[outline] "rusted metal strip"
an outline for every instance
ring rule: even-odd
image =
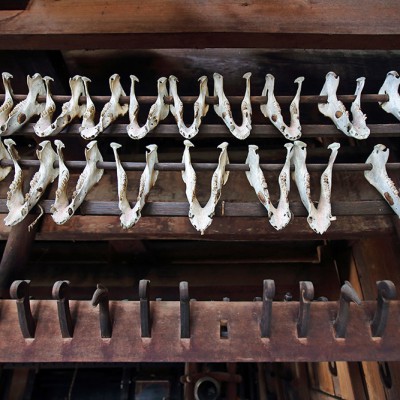
[[[0,363],[47,362],[202,362],[242,362],[251,360],[255,362],[292,361],[332,361],[339,360],[352,361],[371,360],[400,361],[400,349],[398,345],[399,329],[397,318],[389,318],[382,338],[373,338],[370,324],[376,308],[376,301],[365,301],[360,308],[350,303],[350,318],[347,325],[346,338],[336,339],[333,323],[337,309],[337,302],[312,302],[310,308],[310,320],[307,339],[299,339],[297,334],[298,302],[273,302],[273,319],[269,338],[261,338],[260,325],[262,310],[262,302],[207,302],[197,301],[191,303],[190,339],[181,339],[180,314],[180,302],[151,302],[153,319],[151,338],[143,339],[140,333],[140,302],[110,301],[114,321],[112,338],[101,338],[99,331],[98,311],[92,307],[90,301],[71,301],[71,305],[76,311],[76,322],[73,339],[63,339],[60,333],[56,300],[31,301],[32,310],[36,317],[37,325],[34,339],[25,340],[19,332],[18,314],[13,300],[1,300],[0,335]],[[229,338],[220,338],[220,320],[226,320],[229,326]],[[391,301],[392,315],[400,315],[400,301]]]

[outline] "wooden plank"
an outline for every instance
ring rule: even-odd
[[[394,0],[387,1],[379,6],[379,19],[376,18],[376,3],[371,0],[360,1],[343,0],[339,3],[326,1],[309,4],[299,0],[265,2],[257,0],[251,2],[219,0],[207,4],[182,0],[166,3],[160,0],[151,0],[140,4],[115,0],[84,3],[77,0],[70,1],[32,0],[27,11],[2,11],[0,15],[0,47],[4,49],[107,48],[165,48],[169,47],[190,48],[197,47],[326,48],[361,48],[392,49],[400,47],[398,24],[399,3]]]
[[[346,339],[335,339],[332,322],[337,310],[338,302],[317,302],[312,304],[310,331],[307,339],[297,339],[296,322],[299,304],[295,302],[273,302],[273,321],[270,339],[260,337],[261,302],[191,302],[191,339],[180,339],[179,302],[151,302],[152,324],[152,338],[140,338],[139,302],[110,302],[113,321],[113,335],[111,339],[101,339],[99,329],[99,311],[91,306],[89,301],[70,301],[72,311],[77,316],[73,339],[63,339],[60,333],[55,301],[30,301],[37,323],[35,339],[23,339],[19,327],[15,301],[2,299],[0,326],[0,363],[38,362],[193,362],[298,361],[351,360],[400,360],[398,341],[398,323],[390,319],[384,338],[377,340],[371,339],[370,320],[377,302],[364,302],[361,308],[352,303]],[[220,319],[228,320],[228,338],[220,339]],[[392,306],[395,314],[400,312],[400,304],[397,300]]]

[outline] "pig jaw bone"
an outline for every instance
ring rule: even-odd
[[[290,163],[293,152],[292,149],[294,144],[290,143],[285,144],[287,151],[285,163],[279,176],[280,196],[278,206],[275,208],[272,203],[270,197],[266,180],[262,171],[259,165],[259,155],[257,154],[258,146],[253,145],[249,145],[249,150],[246,162],[250,166],[250,171],[245,173],[250,184],[255,190],[257,196],[268,212],[269,222],[276,230],[280,230],[287,226],[291,219],[292,215],[290,210],[288,197],[290,189]]]
[[[397,215],[400,217],[400,202],[399,193],[394,183],[387,173],[386,169],[386,165],[389,155],[389,149],[381,144],[377,144],[372,152],[366,161],[366,163],[372,164],[372,170],[364,171],[364,175],[370,184],[375,187]]]
[[[131,209],[127,196],[127,190],[128,180],[127,175],[121,164],[117,149],[121,147],[121,145],[117,143],[112,143],[109,145],[113,148],[117,169],[118,190],[119,202],[119,207],[122,213],[120,219],[122,227],[126,229],[130,228],[138,222],[141,216],[141,211],[145,204],[146,199],[151,189],[154,185],[158,176],[158,171],[154,171],[154,165],[158,162],[157,149],[157,145],[148,145],[146,148],[150,151],[146,153],[146,166],[141,176],[140,181],[137,199],[135,206]]]
[[[185,148],[182,161],[186,167],[182,173],[182,178],[186,186],[186,194],[189,204],[189,218],[193,226],[203,235],[205,231],[210,225],[215,212],[215,208],[221,195],[222,186],[227,182],[230,173],[224,170],[229,161],[227,151],[228,143],[224,142],[218,146],[221,150],[217,167],[213,174],[211,182],[211,192],[210,197],[206,205],[202,208],[196,197],[196,174],[191,163],[190,148],[194,145],[188,140],[184,141]]]
[[[139,79],[135,76],[131,74],[131,88],[130,93],[129,116],[130,123],[127,127],[127,134],[133,139],[140,139],[147,135],[147,133],[154,129],[158,125],[160,121],[165,119],[169,112],[169,106],[165,104],[164,97],[168,96],[167,86],[167,78],[163,77],[158,79],[157,84],[158,95],[155,103],[151,107],[145,124],[141,128],[138,122],[139,104],[136,97],[135,90],[135,82],[139,82]]]
[[[222,118],[228,128],[233,135],[239,139],[242,140],[246,139],[249,135],[252,128],[251,123],[252,111],[250,97],[250,81],[251,73],[244,74],[243,77],[246,81],[246,88],[245,95],[241,104],[242,120],[242,124],[239,126],[234,122],[230,104],[224,93],[223,84],[223,76],[217,73],[214,73],[214,96],[218,96],[219,105],[214,105],[214,109],[217,115]]]
[[[13,91],[11,85],[11,80],[13,77],[10,73],[6,72],[2,72],[2,78],[3,84],[5,91],[5,98],[3,103],[0,108],[0,126],[2,126],[7,121],[14,104],[13,97]]]
[[[86,165],[80,176],[75,190],[72,196],[72,201],[68,204],[67,189],[69,178],[69,172],[64,162],[62,151],[64,145],[61,141],[57,140],[55,142],[59,159],[60,171],[58,186],[55,202],[52,207],[52,219],[58,224],[63,224],[69,220],[84,200],[87,194],[92,188],[101,178],[105,170],[97,168],[97,162],[103,161],[103,159],[95,141],[88,143],[85,150]]]
[[[170,96],[173,97],[174,104],[170,106],[170,110],[177,123],[180,134],[187,139],[190,139],[197,135],[203,117],[207,114],[209,106],[206,103],[206,96],[208,96],[207,77],[203,76],[199,78],[200,84],[200,93],[194,105],[194,120],[190,127],[186,127],[183,118],[183,104],[178,95],[177,90],[177,84],[178,80],[175,76],[171,75],[169,79]]]
[[[298,84],[298,86],[296,94],[290,105],[290,113],[291,119],[290,126],[287,126],[283,120],[280,106],[275,97],[274,92],[274,85],[275,79],[273,75],[267,74],[264,88],[261,96],[267,96],[267,104],[260,105],[260,108],[264,116],[270,119],[271,123],[289,140],[298,140],[301,136],[301,132],[299,104],[302,85],[305,77],[299,77],[294,82]]]
[[[292,162],[295,168],[294,177],[302,202],[309,214],[307,220],[310,226],[316,233],[321,234],[325,232],[329,227],[332,221],[337,218],[331,215],[331,194],[332,172],[333,164],[336,158],[340,143],[333,143],[327,147],[331,150],[331,153],[327,167],[321,176],[320,182],[321,186],[321,192],[317,209],[311,199],[310,188],[310,177],[306,165],[306,143],[299,141],[295,141]]]
[[[46,89],[46,100],[45,107],[41,114],[39,119],[35,125],[34,124],[34,129],[35,133],[39,136],[43,136],[43,132],[51,125],[53,115],[56,110],[56,106],[51,94],[50,83],[52,81],[54,81],[52,77],[46,76],[43,79]]]
[[[384,94],[388,95],[389,99],[387,102],[379,102],[379,104],[383,110],[395,116],[400,121],[400,96],[398,91],[400,83],[400,78],[399,74],[395,71],[389,71],[384,82],[378,93],[380,94]]]

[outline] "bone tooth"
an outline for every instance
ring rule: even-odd
[[[122,227],[126,229],[130,228],[137,223],[141,216],[141,211],[145,204],[146,199],[151,189],[154,185],[158,176],[158,171],[154,170],[155,163],[158,163],[157,150],[157,145],[150,145],[146,148],[150,151],[146,153],[146,166],[141,176],[140,180],[139,189],[135,206],[131,209],[127,197],[127,186],[128,182],[127,175],[122,166],[118,154],[117,149],[122,146],[116,143],[111,143],[114,152],[117,168],[118,191],[119,199],[119,207],[122,213],[120,219]]]
[[[169,106],[164,101],[164,97],[168,96],[167,85],[167,79],[164,77],[158,79],[157,84],[157,88],[158,94],[156,102],[151,107],[145,124],[141,127],[140,127],[137,119],[139,110],[139,105],[135,93],[135,82],[140,81],[133,75],[131,75],[131,89],[130,96],[129,115],[130,123],[127,127],[127,134],[133,139],[140,139],[147,135],[147,133],[154,129],[158,125],[160,121],[165,119],[169,112]]]
[[[265,85],[261,96],[267,96],[267,104],[262,104],[260,108],[265,117],[269,118],[272,124],[289,140],[298,140],[301,136],[300,114],[299,107],[300,96],[303,80],[304,82],[304,77],[297,78],[294,82],[298,84],[296,94],[291,103],[289,108],[291,117],[290,126],[286,125],[283,119],[280,106],[275,97],[274,92],[274,87],[275,79],[273,75],[267,73],[265,80]]]
[[[169,79],[170,96],[173,97],[174,104],[170,106],[170,110],[177,123],[180,134],[187,139],[194,137],[198,132],[202,119],[206,114],[208,110],[208,106],[206,104],[205,99],[208,94],[207,79],[205,76],[199,78],[200,83],[199,88],[200,92],[198,97],[194,104],[194,119],[191,125],[187,127],[184,122],[183,115],[183,104],[178,95],[177,90],[177,84],[178,80],[175,76],[171,75]]]
[[[400,219],[400,201],[399,192],[391,178],[387,175],[386,165],[389,155],[389,149],[382,144],[377,144],[366,161],[366,164],[372,164],[372,169],[368,171],[364,171],[364,175],[368,182],[377,190],[390,206]]]
[[[217,115],[222,118],[228,128],[234,136],[241,140],[247,139],[252,129],[251,123],[252,111],[250,97],[250,80],[251,74],[250,72],[243,75],[243,77],[246,81],[246,88],[244,97],[241,104],[242,120],[242,124],[239,126],[234,122],[231,109],[231,106],[224,92],[223,85],[223,76],[215,72],[213,75],[214,81],[214,96],[218,96],[219,105],[214,105],[214,109]]]
[[[258,198],[267,210],[270,224],[277,230],[281,230],[290,222],[292,214],[290,210],[288,197],[290,189],[290,160],[291,160],[293,144],[289,143],[285,145],[287,150],[286,161],[279,176],[280,196],[279,202],[276,209],[271,202],[267,183],[264,175],[259,165],[259,155],[257,154],[258,146],[253,145],[249,145],[249,150],[246,162],[250,168],[250,172],[246,172],[247,179],[252,187],[254,188]]]
[[[5,91],[5,98],[3,103],[0,108],[0,126],[4,124],[7,120],[12,109],[14,104],[13,95],[13,91],[11,85],[11,81],[10,81],[13,77],[10,73],[6,72],[2,72],[2,78],[3,84]]]
[[[51,125],[53,115],[56,110],[56,106],[54,100],[52,99],[52,95],[50,87],[50,82],[55,80],[49,76],[45,76],[43,79],[46,89],[46,101],[44,110],[41,112],[40,117],[36,124],[34,125],[34,129],[35,133],[39,136],[43,136],[43,132]]]
[[[365,77],[361,77],[357,79],[357,84],[355,93],[356,97],[351,106],[352,119],[352,123],[356,132],[356,139],[366,139],[370,133],[370,129],[367,127],[366,122],[367,116],[361,111],[361,95],[365,82]]]
[[[339,77],[333,72],[329,72],[326,76],[325,82],[320,94],[322,96],[328,96],[327,103],[319,103],[318,106],[319,111],[325,116],[330,118],[338,129],[348,136],[358,139],[366,139],[369,130],[365,124],[365,119],[357,102],[352,106],[353,119],[354,117],[356,126],[349,120],[349,114],[344,105],[337,97],[337,91],[339,83]],[[360,90],[361,86],[357,86],[356,92]]]
[[[58,224],[63,224],[69,220],[84,200],[87,194],[92,188],[101,178],[105,170],[97,168],[97,163],[103,161],[103,159],[97,145],[97,141],[93,141],[88,143],[85,150],[86,165],[78,180],[78,182],[72,196],[71,202],[66,206],[60,206],[57,202],[57,196],[53,208],[54,211],[52,215],[53,220]],[[63,181],[59,180],[59,189],[66,190],[67,181],[63,179],[67,176],[60,177]],[[61,146],[57,148],[61,151]],[[63,195],[61,198],[65,198]]]
[[[46,92],[43,80],[40,74],[36,73],[31,77],[27,75],[28,94],[26,98],[15,106],[10,113],[7,120],[0,127],[1,136],[9,136],[15,132],[24,125],[35,115],[39,115],[44,109],[44,104],[38,103],[37,98],[39,96],[44,96]]]
[[[62,131],[74,118],[82,116],[85,109],[85,105],[79,105],[79,98],[85,94],[84,84],[81,76],[75,75],[74,77],[69,79],[69,83],[71,92],[71,96],[70,100],[62,105],[62,109],[60,114],[54,121],[47,129],[43,131],[41,136],[46,137],[46,136],[55,135]]]
[[[202,208],[196,197],[196,174],[191,164],[190,149],[194,145],[188,140],[184,141],[185,148],[182,161],[185,165],[182,175],[183,180],[186,185],[186,194],[189,204],[189,218],[193,226],[203,235],[205,231],[210,225],[215,212],[215,208],[220,198],[222,187],[227,181],[229,174],[224,170],[229,161],[227,150],[228,144],[225,142],[218,146],[221,150],[217,167],[213,174],[211,181],[211,193],[207,204]]]
[[[88,83],[92,81],[88,78],[83,76],[82,79],[84,86],[85,93],[86,99],[86,109],[83,115],[82,119],[82,123],[79,129],[80,132],[85,129],[94,127],[95,125],[94,119],[96,110],[93,102],[90,95],[88,87]]]
[[[381,94],[385,94],[389,96],[389,100],[385,102],[379,102],[379,104],[382,108],[386,112],[395,116],[400,121],[400,96],[398,91],[400,83],[400,78],[399,74],[395,71],[388,72],[385,80],[383,84],[378,93]]]
[[[310,192],[310,177],[306,165],[306,144],[300,141],[295,141],[292,162],[295,166],[294,177],[302,202],[309,214],[307,220],[311,228],[317,233],[322,234],[329,228],[331,221],[335,219],[331,214],[331,205],[330,201],[331,189],[332,169],[340,144],[338,143],[333,143],[327,147],[331,150],[331,153],[327,167],[321,176],[320,182],[321,186],[321,192],[317,209],[312,200]]]

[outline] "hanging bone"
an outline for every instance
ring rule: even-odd
[[[34,129],[35,133],[39,136],[43,136],[42,133],[51,125],[53,116],[56,110],[56,106],[54,100],[52,99],[52,95],[50,87],[50,81],[54,81],[52,77],[45,76],[43,79],[46,89],[46,101],[44,109],[41,113],[39,119],[35,125],[34,124]]]
[[[303,80],[304,82],[304,77],[297,78],[294,82],[298,84],[298,86],[296,94],[290,105],[290,118],[291,116],[290,126],[287,126],[283,120],[280,106],[275,97],[274,92],[274,87],[275,79],[273,75],[267,74],[264,88],[261,96],[267,96],[267,104],[262,104],[260,107],[261,111],[265,117],[269,118],[272,124],[289,140],[298,140],[301,136],[300,113],[299,106],[300,96]]]
[[[368,171],[364,171],[364,175],[370,184],[376,188],[400,219],[400,202],[399,193],[394,183],[387,173],[386,169],[386,165],[389,155],[389,149],[382,144],[377,144],[366,161],[366,163],[372,165],[372,169]]]
[[[239,139],[242,140],[246,139],[249,135],[252,128],[251,124],[252,110],[250,98],[250,80],[251,74],[250,72],[243,75],[243,77],[246,81],[246,88],[245,95],[241,104],[242,120],[242,124],[239,126],[234,122],[230,104],[224,93],[223,84],[223,78],[219,73],[214,73],[214,96],[218,96],[219,105],[214,105],[214,109],[217,115],[222,118],[228,128],[233,135]]]
[[[15,147],[15,142],[11,139],[6,139],[5,142],[14,165],[15,174],[14,179],[10,186],[7,196],[7,207],[9,212],[4,220],[6,226],[12,226],[22,221],[33,207],[35,206],[45,191],[48,185],[57,178],[59,170],[53,166],[58,158],[51,145],[50,141],[43,141],[38,145],[42,148],[36,151],[37,157],[40,163],[39,169],[31,179],[29,192],[24,197],[23,190],[23,174],[18,162],[19,156]]]
[[[130,94],[129,115],[130,123],[127,127],[127,134],[133,139],[140,139],[145,136],[158,125],[160,121],[165,119],[168,115],[169,111],[169,106],[165,104],[164,97],[168,96],[167,85],[167,78],[163,77],[158,79],[157,84],[158,95],[155,103],[151,107],[145,124],[141,128],[138,122],[139,104],[136,97],[135,90],[135,82],[139,82],[139,79],[135,76],[131,74],[131,87]]]
[[[395,116],[400,121],[400,96],[398,91],[400,83],[400,78],[399,74],[395,71],[388,72],[385,80],[383,84],[378,93],[388,95],[389,100],[385,102],[379,102],[379,104],[382,108],[386,112]]]
[[[27,75],[28,94],[26,98],[15,106],[10,113],[7,120],[0,127],[1,136],[9,136],[15,132],[24,125],[35,115],[39,115],[42,111],[45,105],[37,101],[38,96],[44,96],[46,92],[43,80],[40,74],[36,73],[31,77]]]
[[[120,219],[122,227],[126,229],[130,228],[138,222],[141,216],[141,211],[145,204],[146,199],[151,189],[154,185],[158,176],[158,171],[154,171],[154,165],[158,162],[157,149],[157,145],[148,145],[147,148],[150,152],[146,152],[146,166],[141,176],[140,181],[139,190],[135,206],[131,209],[127,196],[128,177],[121,163],[117,150],[121,145],[117,143],[110,143],[113,149],[116,162],[117,172],[118,187],[119,207],[122,213]]]
[[[325,232],[336,218],[331,215],[331,195],[332,173],[333,164],[336,158],[340,144],[338,143],[333,143],[328,146],[331,152],[327,168],[322,174],[320,179],[321,187],[320,197],[316,208],[313,202],[310,193],[310,176],[307,169],[306,162],[306,158],[307,152],[305,143],[300,141],[295,141],[293,150],[292,163],[295,168],[293,177],[295,181],[303,204],[308,212],[307,220],[311,228],[317,233],[321,234]]]
[[[10,81],[13,77],[10,73],[6,72],[2,72],[2,79],[5,91],[5,98],[3,103],[0,108],[0,126],[2,126],[8,119],[9,115],[12,110],[14,103],[13,96],[13,92]]]
[[[77,208],[81,205],[88,193],[96,183],[98,183],[102,176],[105,170],[97,168],[97,162],[102,162],[103,159],[95,141],[88,143],[85,150],[86,165],[80,176],[75,190],[72,196],[71,202],[69,202],[67,195],[67,188],[70,175],[68,170],[65,164],[62,150],[65,146],[60,140],[56,140],[55,144],[57,148],[57,152],[59,159],[59,178],[55,201],[51,208],[52,216],[53,220],[58,224],[63,224],[69,220],[75,212]]]
[[[203,76],[199,78],[200,84],[200,93],[194,105],[194,120],[190,127],[186,126],[183,119],[183,104],[178,95],[177,90],[177,85],[178,79],[172,75],[169,78],[170,97],[172,95],[174,104],[169,107],[177,123],[180,134],[187,139],[190,139],[197,135],[203,117],[207,114],[209,107],[206,103],[206,98],[209,94],[207,84],[207,77]]]
[[[95,125],[94,119],[96,110],[93,102],[90,95],[88,87],[88,83],[92,81],[90,79],[86,77],[82,77],[82,81],[83,81],[86,98],[86,109],[82,117],[82,122],[80,128],[79,126],[79,131],[82,132],[83,130],[93,128]]]
[[[80,133],[83,138],[87,140],[91,140],[97,137],[101,133],[112,123],[119,117],[124,116],[128,111],[129,106],[127,104],[121,105],[119,102],[121,96],[126,96],[124,91],[120,82],[120,77],[118,74],[114,74],[109,78],[109,82],[111,93],[111,97],[109,102],[105,104],[101,112],[99,121],[97,125],[90,127],[82,129]],[[91,126],[92,120],[88,119],[90,120],[85,123]],[[92,108],[92,101],[90,105]]]
[[[85,94],[84,84],[81,76],[75,75],[74,77],[69,79],[69,83],[71,92],[71,96],[70,100],[62,105],[62,109],[60,115],[56,118],[54,122],[49,125],[43,130],[36,129],[35,131],[38,136],[44,137],[57,134],[63,130],[75,117],[81,118],[86,108],[86,105],[79,105],[79,98]]]
[[[212,177],[211,184],[211,192],[210,197],[206,205],[202,208],[196,196],[196,174],[191,164],[190,147],[195,146],[188,140],[184,141],[185,148],[182,161],[186,167],[182,173],[182,178],[186,186],[186,194],[189,204],[189,217],[192,224],[202,235],[210,225],[215,212],[215,208],[221,195],[222,186],[227,182],[230,173],[225,171],[225,167],[229,162],[227,151],[228,143],[224,142],[218,146],[221,150],[217,167]]]
[[[365,139],[370,135],[370,130],[366,124],[366,117],[361,110],[360,106],[361,94],[365,82],[365,78],[358,78],[355,94],[356,98],[352,104],[351,109],[353,122],[350,121],[349,114],[344,105],[337,97],[337,91],[339,83],[339,77],[333,72],[329,72],[326,76],[325,82],[320,94],[320,96],[327,96],[327,102],[318,104],[319,111],[325,116],[330,118],[338,129],[348,136],[358,139]]]
[[[278,206],[275,208],[272,203],[269,195],[268,186],[263,173],[259,165],[259,154],[257,154],[258,146],[254,145],[249,145],[248,155],[245,163],[249,165],[250,171],[245,173],[250,184],[254,189],[258,198],[267,210],[270,224],[277,230],[280,230],[287,226],[290,221],[292,216],[289,205],[290,177],[290,162],[292,157],[293,151],[292,152],[293,144],[291,143],[284,144],[287,150],[287,152],[285,163],[279,176],[280,196]]]

